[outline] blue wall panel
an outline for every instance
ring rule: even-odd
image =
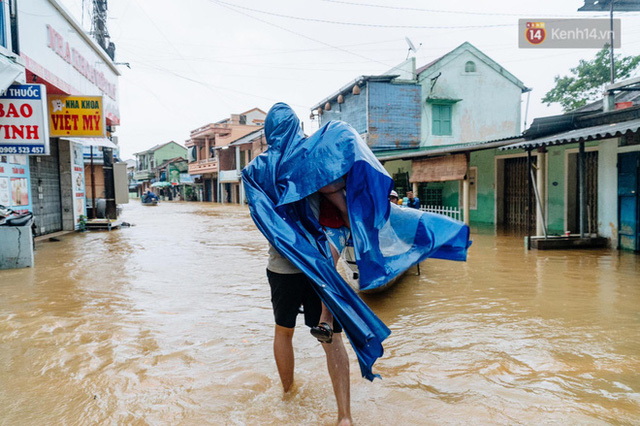
[[[369,81],[369,120],[368,145],[375,151],[418,147],[420,143],[420,124],[421,114],[420,106],[421,90],[418,84],[397,84],[382,82],[373,82]]]
[[[366,133],[367,129],[366,124],[366,86],[362,86],[360,95],[354,95],[350,93],[344,95],[344,103],[339,104],[334,100],[331,104],[331,111],[324,111],[320,123],[321,126],[332,120],[340,120],[348,123],[355,128],[358,133],[361,134]]]

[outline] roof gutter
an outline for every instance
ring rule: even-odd
[[[450,154],[464,152],[472,152],[503,147],[504,146],[524,141],[523,137],[518,139],[513,139],[506,141],[498,141],[481,144],[470,144],[467,146],[458,146],[454,148],[442,147],[444,148],[425,151],[421,151],[404,154],[398,154],[385,157],[383,156],[377,157],[380,162],[395,160],[408,160],[417,159]]]

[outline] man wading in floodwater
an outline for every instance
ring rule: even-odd
[[[305,136],[299,119],[288,105],[279,102],[270,109],[265,121],[265,134],[269,149],[257,157],[241,172],[252,219],[271,245],[268,272],[276,321],[274,351],[278,369],[285,392],[292,387],[294,362],[292,338],[298,306],[304,305],[305,321],[326,352],[329,371],[338,405],[338,424],[351,424],[349,404],[349,365],[340,330],[347,336],[357,357],[362,376],[369,380],[379,377],[372,372],[373,365],[383,354],[382,343],[391,332],[337,272],[334,262],[347,240],[351,238],[358,267],[360,290],[380,287],[428,257],[453,260],[466,260],[469,230],[463,223],[444,217],[412,209],[402,209],[389,203],[388,196],[393,187],[393,180],[355,130],[344,122],[330,121],[309,138]],[[289,263],[282,265],[283,257]]]
[[[271,300],[275,319],[274,354],[279,375],[285,394],[291,389],[294,379],[294,351],[292,341],[299,309],[302,305],[306,325],[311,328],[311,333],[321,343],[326,355],[328,369],[338,408],[338,425],[348,425],[352,423],[350,408],[349,360],[341,335],[342,328],[322,302],[308,278],[277,251],[273,246],[269,244],[269,257],[267,269],[267,275],[271,290]],[[347,232],[349,222],[344,191],[344,179],[342,178],[318,190],[321,196],[312,197],[310,202],[321,223],[334,221],[330,229],[324,228],[331,243],[331,252],[335,265],[344,246],[344,237],[342,245],[333,241],[330,233],[340,233],[335,227]],[[341,223],[335,224],[336,218]]]
[[[299,307],[303,306],[305,323],[309,328],[319,325],[323,306],[320,299],[306,276],[286,259],[279,254],[273,246],[269,246],[269,259],[267,269],[267,274],[271,290],[271,298],[275,320],[274,354],[279,375],[285,393],[290,390],[294,380],[294,353],[292,341]],[[327,342],[321,342],[326,355],[328,368],[338,407],[338,413],[339,425],[351,425],[350,404],[349,363],[347,353],[341,337],[341,326],[333,320],[333,329],[331,339]]]

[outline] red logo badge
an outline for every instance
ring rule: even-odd
[[[543,22],[527,22],[526,24],[525,37],[528,42],[534,45],[539,45],[545,40],[546,36],[545,23]]]

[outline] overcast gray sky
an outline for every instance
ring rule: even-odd
[[[108,30],[116,46],[116,61],[131,63],[131,69],[121,66],[122,75],[119,82],[121,125],[117,130],[123,158],[131,158],[134,153],[171,140],[182,143],[189,138],[190,131],[201,126],[256,107],[267,111],[274,102],[288,102],[304,121],[308,133],[318,126],[309,120],[310,107],[358,76],[382,73],[403,61],[407,55],[406,35],[417,46],[422,43],[416,55],[418,67],[469,41],[533,89],[530,101],[528,123],[535,117],[562,112],[558,106],[547,107],[539,101],[553,85],[554,75],[564,75],[581,60],[595,57],[596,49],[519,49],[517,24],[519,18],[608,17],[602,14],[576,12],[583,2],[574,0],[539,0],[535,2],[458,0],[440,1],[398,0],[393,1],[373,0],[184,0],[180,2],[161,0],[109,0]],[[622,23],[622,47],[618,52],[624,55],[640,55],[640,13],[619,13]],[[82,0],[62,0],[72,14],[82,21]],[[85,15],[84,26],[89,28],[89,20]],[[527,98],[523,95],[523,117]]]

